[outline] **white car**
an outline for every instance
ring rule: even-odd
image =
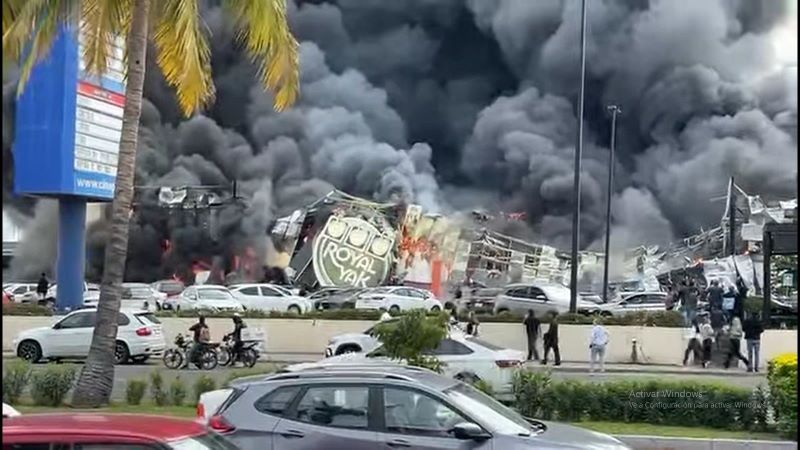
[[[19,358],[34,362],[42,360],[77,359],[85,358],[88,354],[92,339],[97,310],[92,308],[78,310],[68,314],[49,327],[42,327],[25,330],[18,334],[13,343],[14,352]],[[118,319],[118,327],[115,354],[115,363],[120,364],[130,361],[142,362],[152,356],[159,356],[164,350],[166,345],[160,321],[150,312],[124,309],[119,312]]]
[[[37,285],[36,283],[10,283],[3,285],[3,291],[10,295],[13,301],[17,303],[38,303],[38,296],[36,291]]]
[[[84,306],[95,306],[99,300],[100,285],[84,282],[83,301]],[[55,302],[57,297],[57,284],[52,284],[49,288],[46,294],[46,301],[51,302]]]
[[[177,299],[177,303],[174,309],[193,310],[207,310],[217,312],[224,311],[243,312],[244,308],[241,302],[237,300],[229,290],[223,286],[209,285],[199,285],[187,287]]]
[[[521,367],[525,360],[525,355],[521,351],[499,347],[480,339],[452,329],[450,333],[430,354],[444,364],[443,374],[463,381],[472,383],[483,380],[493,387],[494,393],[505,394],[510,393],[512,376],[515,370]],[[344,353],[326,358],[318,362],[290,365],[287,370],[301,370],[307,368],[311,365],[319,365],[324,366],[342,364],[357,364],[375,362],[391,362],[388,358],[384,356],[383,348],[378,342],[378,347],[367,353],[363,352],[355,353]]]
[[[3,418],[7,418],[19,416],[21,415],[18,411],[9,405],[5,403],[3,403]]]
[[[535,284],[514,284],[507,286],[496,298],[494,304],[494,314],[511,313],[524,316],[529,310],[533,310],[538,317],[542,317],[552,312],[563,313],[569,312],[570,302],[570,289],[557,284],[543,283]],[[579,313],[591,314],[598,311],[599,307],[596,303],[584,300],[579,297],[577,301],[577,309]]]
[[[376,288],[368,289],[356,296],[355,299],[355,309],[380,309],[387,310],[393,313],[415,309],[424,309],[430,311],[442,311],[442,303],[429,291],[412,287],[400,286],[385,286]]]
[[[124,306],[129,306],[137,309],[144,308],[145,302],[148,309],[154,308],[161,309],[163,302],[167,299],[167,294],[158,291],[149,284],[141,283],[122,283],[122,289],[123,289],[121,301]]]
[[[651,312],[666,311],[666,293],[657,291],[655,292],[624,293],[620,299],[599,306],[599,313],[603,316],[618,316],[638,312]]]
[[[281,286],[268,284],[242,284],[232,286],[230,289],[235,298],[247,309],[267,312],[271,311],[288,312],[298,314],[302,314],[310,312],[313,308],[312,302],[307,298],[294,294],[288,289]]]
[[[376,326],[382,323],[389,323],[397,321],[397,317],[376,324],[370,327],[362,333],[347,333],[335,336],[330,339],[325,350],[325,357],[336,356],[347,353],[359,353],[363,352],[368,353],[376,349],[381,346],[381,342],[377,338],[374,333]]]

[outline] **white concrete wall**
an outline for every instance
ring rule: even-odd
[[[267,336],[267,351],[273,353],[322,354],[329,339],[335,335],[351,332],[361,332],[375,323],[368,321],[343,321],[288,319],[246,319],[249,328],[262,328]],[[607,361],[613,363],[630,362],[632,339],[636,339],[641,348],[640,361],[655,364],[681,364],[686,343],[683,329],[672,328],[619,326],[607,326],[611,336],[607,354]],[[566,361],[588,361],[588,339],[591,325],[560,325],[560,343],[562,359]],[[526,351],[526,338],[522,324],[496,323],[482,323],[480,327],[481,338],[497,345]],[[762,365],[770,358],[786,352],[797,352],[797,330],[768,330],[762,335],[761,354]],[[3,318],[3,351],[11,351],[13,338],[22,330],[52,324],[56,318],[9,316]],[[169,344],[179,332],[187,332],[194,320],[189,318],[161,318]],[[207,319],[214,340],[220,340],[223,335],[232,329],[231,319]]]

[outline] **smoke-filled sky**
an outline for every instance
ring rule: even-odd
[[[271,220],[326,194],[332,187],[377,200],[409,200],[439,213],[468,209],[527,213],[527,226],[514,226],[516,234],[569,249],[574,148],[576,143],[580,0],[289,0],[291,25],[301,45],[302,94],[297,105],[285,113],[273,113],[271,98],[257,87],[254,70],[235,43],[231,25],[214,1],[207,1],[203,13],[210,34],[217,101],[206,113],[187,120],[180,116],[173,95],[149,59],[137,166],[137,185],[223,184],[236,180],[249,205],[221,214],[222,248],[229,250],[260,243]],[[709,200],[724,194],[730,175],[744,190],[770,198],[796,197],[797,168],[797,13],[795,0],[590,0],[588,13],[586,106],[583,167],[581,241],[583,248],[599,248],[603,232],[610,118],[605,109],[610,104],[620,105],[612,239],[617,249],[644,243],[663,243],[718,223],[725,205]],[[142,214],[132,228],[129,275],[134,278],[161,277],[159,242],[166,237],[158,214]],[[171,236],[186,258],[213,252],[190,225],[172,225]],[[11,140],[6,138],[14,102],[5,79],[3,159],[8,162]],[[102,247],[105,226],[102,222],[90,230],[90,245]],[[37,248],[38,261],[28,265],[34,274],[55,258]],[[52,210],[39,205],[36,220],[52,223]],[[4,171],[4,199],[9,199],[9,173]],[[32,214],[31,205],[16,201],[21,211]],[[40,240],[27,246],[50,245]],[[95,271],[102,259],[93,257]]]

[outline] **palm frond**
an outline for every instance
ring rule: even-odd
[[[34,65],[48,54],[62,26],[67,25],[73,25],[77,23],[79,0],[27,0],[24,4],[16,3],[12,6],[16,7],[14,20],[9,23],[3,34],[3,52],[5,57],[16,59],[25,58],[21,66],[19,83],[17,89],[18,96],[24,89],[30,77]]]
[[[158,52],[157,61],[168,83],[176,89],[178,103],[186,116],[213,101],[215,90],[211,74],[211,54],[206,36],[201,28],[202,23],[197,0],[162,0],[161,9],[154,36],[154,42]]]
[[[80,32],[84,42],[82,57],[85,63],[87,72],[96,75],[103,75],[107,70],[109,57],[113,51],[113,47],[118,36],[126,36],[126,20],[128,24],[132,5],[131,0],[83,0],[81,3],[82,7]]]
[[[244,44],[249,56],[259,67],[259,77],[265,88],[275,92],[274,108],[280,112],[295,103],[299,92],[299,69],[298,44],[292,34],[287,23],[286,0],[229,0],[224,3],[236,21],[240,38]]]

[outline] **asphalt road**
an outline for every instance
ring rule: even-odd
[[[573,364],[566,364],[561,367],[549,366],[554,379],[571,379],[585,381],[603,382],[612,380],[657,378],[661,380],[678,381],[695,381],[712,382],[752,388],[760,384],[766,384],[766,377],[762,374],[755,375],[744,374],[742,370],[727,373],[718,371],[706,373],[678,368],[671,368],[662,372],[649,368],[628,368],[621,365],[610,366],[607,373],[590,374],[581,366]],[[261,370],[265,373],[274,371],[277,365],[269,362],[260,362],[252,369],[235,369],[219,367],[208,372],[196,369],[170,370],[163,366],[158,359],[141,365],[122,365],[116,366],[114,385],[112,397],[115,400],[124,400],[126,387],[129,380],[138,379],[147,380],[153,371],[160,371],[166,387],[179,375],[191,393],[196,380],[203,375],[208,375],[216,381],[218,386],[222,385],[234,375],[239,376],[251,375]],[[78,362],[63,362],[63,364],[73,364],[79,371],[82,363]],[[538,364],[533,364],[528,367],[532,370],[543,370]],[[46,365],[37,363],[33,370],[42,370]]]

